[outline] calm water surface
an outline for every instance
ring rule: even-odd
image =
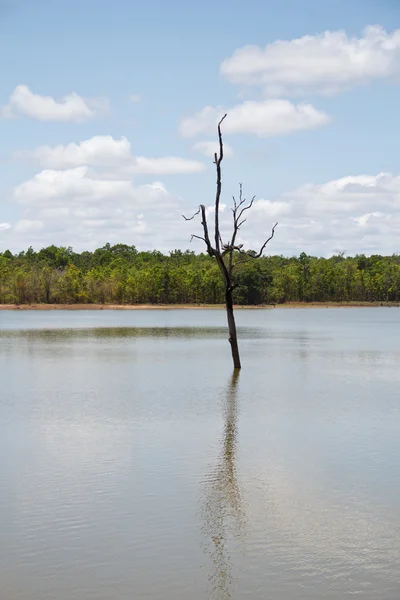
[[[220,311],[1,311],[0,317],[0,598],[6,600],[229,600],[337,600],[357,595],[365,600],[399,600],[400,589],[400,310],[392,308],[241,311],[237,313],[244,369],[234,379],[225,330],[225,314]]]

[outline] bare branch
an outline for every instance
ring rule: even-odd
[[[244,258],[235,262],[232,266],[232,268],[236,268],[237,266],[241,264],[249,262],[248,261],[249,255],[245,253],[243,254],[246,254],[246,258]]]
[[[224,159],[223,158],[223,145],[221,129],[221,125],[227,116],[227,114],[225,114],[221,119],[218,124],[218,138],[219,138],[220,160]]]
[[[258,254],[253,256],[251,254],[252,258],[260,258],[264,249],[265,249],[266,245],[271,241],[274,236],[276,227],[277,227],[278,223],[275,223],[275,224],[272,229],[270,237],[268,238],[262,246]]]
[[[184,215],[181,216],[185,219],[185,221],[189,221],[194,219],[196,215],[197,216],[200,212],[200,206],[198,210],[192,217],[187,217]]]
[[[216,256],[217,254],[216,250],[212,247],[209,236],[207,219],[206,214],[206,210],[204,205],[200,205],[200,207],[202,218],[202,224],[204,233],[204,237],[207,248],[207,251],[210,256]]]
[[[190,244],[192,242],[193,238],[199,239],[205,242],[206,244],[206,242],[205,238],[194,234],[193,233],[190,240]]]
[[[246,201],[245,197],[244,199],[243,196],[243,188],[242,183],[239,183],[239,203],[237,207],[235,208],[239,209]]]
[[[256,197],[257,196],[253,196],[249,204],[243,208],[237,216],[237,220],[239,220],[245,211],[250,209],[251,208],[252,208],[254,201]],[[244,201],[245,203],[245,200]]]
[[[221,129],[221,125],[227,115],[225,114],[219,122],[218,125],[219,154],[219,157],[216,152],[214,156],[214,161],[216,165],[217,177],[217,186],[215,204],[215,247],[217,252],[220,252],[220,244],[219,221],[219,207],[222,187],[221,176],[221,164],[224,156],[223,149],[223,142]]]
[[[255,199],[255,195],[247,206],[243,206],[246,202],[246,198],[243,197],[243,188],[242,183],[239,183],[239,203],[234,202],[234,208],[232,209],[233,215],[233,231],[230,246],[231,251],[229,261],[229,272],[232,272],[233,266],[233,252],[236,248],[235,245],[237,234],[240,228],[246,221],[246,219],[240,220],[246,210],[249,210],[253,205]]]
[[[271,234],[267,240],[265,241],[260,250],[257,254],[250,253],[249,251],[245,251],[240,248],[242,247],[234,247],[237,251],[244,255],[244,258],[236,262],[232,265],[232,269],[241,264],[248,262],[248,259],[256,259],[260,258],[267,244],[271,241],[274,236],[276,227],[277,227],[278,223],[276,223],[271,230]]]

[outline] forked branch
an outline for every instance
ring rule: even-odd
[[[275,230],[279,223],[274,223],[276,224],[272,227],[271,234],[263,244],[259,252],[255,253],[251,251],[245,251],[238,247],[234,248],[244,255],[243,259],[237,261],[233,264],[233,268],[237,266],[246,262],[248,258],[257,259],[261,257],[264,250],[268,243],[274,238]]]
[[[229,244],[223,244],[220,228],[219,215],[222,186],[221,164],[224,157],[224,152],[221,125],[227,115],[225,114],[218,124],[218,137],[219,149],[214,155],[214,163],[216,167],[217,183],[214,208],[215,214],[214,247],[211,243],[209,232],[205,205],[201,204],[196,213],[190,217],[183,216],[186,221],[190,221],[200,214],[203,231],[203,236],[193,234],[190,240],[199,239],[205,243],[208,254],[215,259],[223,279],[225,291],[225,303],[227,314],[229,333],[229,341],[231,346],[233,362],[235,370],[241,368],[233,306],[233,292],[238,286],[235,280],[233,272],[234,267],[250,258],[259,258],[267,245],[274,235],[277,224],[275,224],[269,237],[262,246],[258,254],[243,251],[243,244],[237,244],[237,236],[241,227],[246,221],[244,214],[253,207],[255,196],[248,202],[243,196],[242,183],[239,187],[239,197],[237,201],[233,195],[233,229]],[[245,257],[234,264],[233,259],[236,252]]]

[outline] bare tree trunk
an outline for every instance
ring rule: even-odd
[[[229,335],[229,342],[231,346],[231,349],[234,366],[234,369],[241,369],[241,365],[238,344],[236,326],[234,315],[233,306],[232,289],[228,286],[225,293],[225,300],[227,316]]]
[[[242,185],[239,186],[239,202],[233,196],[233,231],[230,239],[227,243],[223,242],[220,228],[219,215],[222,184],[221,164],[224,156],[221,125],[227,115],[224,115],[218,124],[218,132],[219,152],[214,153],[214,162],[217,174],[217,187],[215,201],[215,229],[214,233],[215,247],[212,246],[210,238],[205,205],[201,204],[197,212],[191,217],[183,216],[186,221],[190,221],[200,214],[203,231],[203,236],[193,234],[191,239],[196,238],[202,240],[205,244],[210,257],[215,258],[225,285],[225,302],[229,333],[229,340],[231,347],[233,361],[235,370],[241,368],[236,327],[233,308],[233,292],[237,284],[235,283],[234,270],[237,265],[252,259],[260,258],[266,246],[273,239],[277,223],[272,229],[271,234],[261,247],[259,252],[246,252],[243,248],[243,244],[238,244],[236,240],[239,230],[246,220],[243,216],[245,212],[251,209],[255,199],[255,195],[248,204],[242,194]],[[241,260],[235,260],[236,255],[244,255]]]

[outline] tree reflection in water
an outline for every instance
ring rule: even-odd
[[[237,391],[239,378],[239,371],[235,370],[228,383],[224,404],[224,429],[221,441],[221,451],[216,464],[205,483],[205,498],[203,506],[203,533],[206,539],[206,550],[212,561],[211,573],[209,579],[211,586],[211,597],[217,600],[229,600],[232,596],[235,579],[230,551],[233,538],[242,538],[244,531],[245,517],[237,472],[236,458],[237,450],[237,427],[238,405]]]

